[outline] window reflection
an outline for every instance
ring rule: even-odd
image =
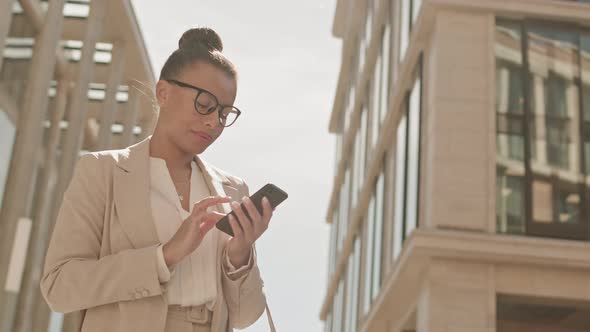
[[[523,23],[498,20],[496,30],[496,90],[497,158],[497,223],[499,232],[570,238],[588,238],[587,222],[588,184],[588,111],[586,104],[588,85],[585,71],[589,68],[588,35],[577,29],[543,23]]]

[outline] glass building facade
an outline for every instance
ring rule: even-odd
[[[590,325],[586,310],[590,297],[569,290],[582,289],[590,273],[579,260],[571,267],[572,257],[585,257],[584,250],[590,249],[590,25],[584,15],[590,15],[589,1],[514,1],[511,7],[502,2],[390,0],[337,1],[333,35],[343,39],[344,56],[329,130],[336,136],[336,179],[326,219],[331,225],[327,293],[319,316],[325,321],[325,331],[365,331],[418,332],[435,331],[446,323],[449,331],[574,331]],[[551,289],[534,283],[542,280],[568,283]]]

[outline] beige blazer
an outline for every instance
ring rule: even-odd
[[[156,250],[159,242],[151,212],[149,193],[149,145],[150,137],[125,149],[90,153],[82,156],[76,165],[73,177],[64,195],[47,252],[43,274],[40,284],[42,294],[52,310],[58,312],[82,311],[82,324],[78,330],[83,332],[126,331],[164,332],[168,305],[164,285],[159,283]],[[211,230],[220,237],[217,252],[218,260],[218,297],[213,314],[212,331],[224,332],[249,326],[259,318],[266,306],[266,300],[254,250],[254,265],[248,272],[236,280],[231,280],[225,272],[221,260],[228,235],[215,229]],[[215,168],[196,157],[212,195],[226,195],[238,200],[249,193],[248,186],[240,179]],[[215,208],[222,213],[231,212],[227,204],[220,204]]]

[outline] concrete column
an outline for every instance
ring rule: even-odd
[[[69,114],[68,123],[69,123],[61,151],[58,181],[55,194],[56,201],[59,206],[63,194],[69,183],[75,163],[76,163],[81,145],[86,119],[88,99],[87,95],[89,85],[94,67],[94,61],[95,45],[102,31],[106,2],[104,1],[92,1],[87,26],[87,30],[83,42],[82,53],[78,68],[79,68],[78,76],[75,82],[76,84],[72,92],[70,109],[73,111]]]
[[[494,267],[490,264],[485,264],[448,260],[432,260],[417,306],[417,332],[459,331],[480,332],[490,332],[495,331],[496,321],[496,296],[494,278]]]
[[[24,275],[22,289],[19,297],[16,322],[13,331],[18,332],[27,332],[32,330],[33,324],[31,317],[35,317],[35,304],[40,301],[44,301],[41,296],[39,287],[46,250],[51,235],[49,231],[50,227],[49,210],[53,201],[52,192],[55,186],[57,169],[55,163],[60,134],[60,123],[65,113],[69,88],[69,81],[61,80],[57,88],[56,105],[52,115],[45,159],[45,165],[42,169],[37,190],[39,195],[33,211],[34,220],[29,244],[27,264]]]
[[[122,41],[113,45],[112,58],[110,68],[111,70],[109,76],[105,93],[104,107],[101,114],[99,133],[96,145],[95,146],[95,150],[106,150],[111,148],[112,140],[112,133],[111,129],[117,108],[118,104],[116,96],[123,75],[125,60],[125,45]]]
[[[60,36],[63,17],[62,13],[65,0],[56,0],[50,2],[42,27],[36,39],[26,91],[26,97],[23,101],[23,106],[20,112],[12,157],[10,163],[4,196],[4,203],[0,215],[0,284],[3,288],[0,292],[0,312],[3,316],[1,321],[0,331],[11,331],[17,294],[20,288],[20,280],[21,272],[17,273],[7,270],[12,266],[17,266],[19,262],[12,260],[14,242],[19,218],[28,216],[27,205],[30,200],[31,194],[30,189],[33,183],[33,178],[37,165],[36,159],[39,147],[42,143],[43,123],[48,102],[47,91],[54,73],[56,62],[56,50]],[[11,276],[17,276],[16,279],[8,279],[9,272]]]
[[[441,10],[437,14],[430,47],[424,58],[424,67],[429,76],[425,78],[427,93],[423,99],[426,106],[422,111],[428,113],[428,122],[423,135],[422,147],[428,147],[423,155],[425,168],[422,179],[424,213],[423,217],[424,227],[472,230],[487,232],[495,228],[495,140],[494,121],[495,117],[493,88],[494,76],[494,18],[492,14],[480,14]]]
[[[74,89],[73,88],[70,109],[73,111],[69,114],[68,123],[69,123],[61,151],[58,180],[54,194],[55,203],[52,208],[52,226],[57,216],[63,195],[70,181],[75,164],[77,161],[82,142],[83,135],[86,124],[86,120],[88,99],[87,94],[93,71],[95,65],[94,61],[94,57],[96,45],[102,33],[107,2],[105,1],[92,1],[89,16],[87,20],[86,33],[84,38],[81,58],[78,66],[79,70]],[[68,314],[64,316],[63,328],[64,332],[75,330],[75,326],[78,326],[81,316],[79,311]],[[53,228],[54,227],[50,227],[50,233]]]
[[[10,29],[12,17],[13,16],[12,9],[14,0],[0,0],[0,70],[2,67],[4,50],[6,39],[8,35]]]
[[[139,111],[140,98],[140,94],[137,90],[131,89],[129,91],[129,98],[123,125],[124,127],[119,144],[120,144],[119,148],[123,148],[128,146],[133,143],[133,129],[136,124],[137,120],[137,115]]]

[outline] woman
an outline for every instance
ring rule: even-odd
[[[273,212],[267,199],[263,199],[263,210],[260,214],[249,199],[249,188],[241,179],[226,173],[202,161],[198,155],[207,149],[241,114],[233,105],[237,90],[235,66],[222,54],[222,41],[213,30],[206,28],[186,30],[179,42],[179,49],[172,53],[163,67],[154,92],[160,111],[153,135],[139,143],[125,149],[90,153],[81,157],[76,166],[73,177],[63,199],[47,253],[43,275],[40,285],[43,296],[52,310],[64,313],[81,310],[83,319],[80,330],[84,332],[103,331],[228,331],[249,326],[258,319],[266,307],[270,325],[274,330],[262,288],[263,284],[256,262],[254,243],[267,229]],[[232,209],[238,218],[229,218],[235,237],[230,237],[213,226]]]

